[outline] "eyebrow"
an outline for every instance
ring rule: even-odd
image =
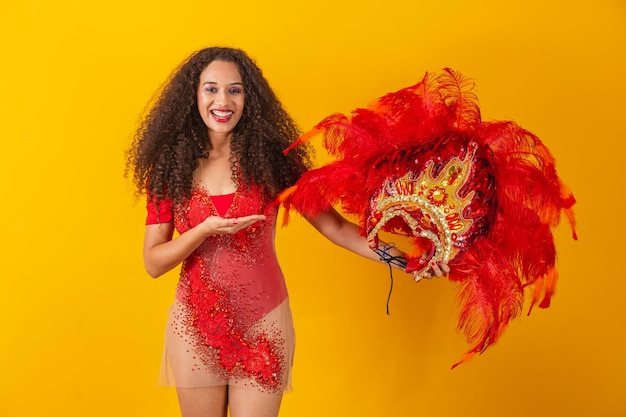
[[[213,81],[207,81],[203,83],[202,84],[202,85],[206,85],[207,84],[211,85],[218,84],[217,82]],[[228,85],[238,85],[243,86],[243,83],[241,82],[233,82]]]

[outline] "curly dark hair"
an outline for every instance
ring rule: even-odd
[[[310,147],[299,146],[285,156],[282,151],[295,141],[300,133],[299,128],[283,107],[255,62],[243,50],[232,48],[212,47],[196,51],[175,70],[148,106],[148,110],[134,136],[131,148],[127,151],[126,176],[131,171],[138,195],[146,193],[157,201],[167,198],[179,203],[191,196],[192,174],[199,164],[199,158],[207,158],[211,151],[207,128],[200,116],[197,106],[197,90],[201,72],[214,60],[233,62],[239,70],[243,82],[245,94],[245,104],[241,118],[233,131],[231,146],[234,181],[240,174],[245,186],[255,185],[260,187],[268,200],[277,196],[281,191],[294,184],[305,171],[311,167]]]

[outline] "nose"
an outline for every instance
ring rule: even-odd
[[[216,104],[222,105],[226,103],[227,101],[226,95],[226,91],[223,89],[221,89],[217,91],[214,97],[214,100]]]

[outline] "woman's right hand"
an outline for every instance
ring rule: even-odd
[[[247,216],[232,218],[224,218],[216,216],[211,216],[204,220],[202,224],[204,229],[206,230],[207,236],[218,234],[233,234],[252,225],[258,221],[263,221],[267,218],[263,215],[249,215]]]

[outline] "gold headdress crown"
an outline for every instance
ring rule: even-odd
[[[434,253],[430,260],[447,262],[455,256],[461,248],[466,247],[466,237],[474,221],[463,214],[465,210],[474,198],[475,191],[463,195],[461,191],[472,175],[473,159],[477,148],[475,143],[470,143],[470,148],[463,158],[453,157],[439,170],[435,173],[435,161],[429,161],[421,172],[410,171],[398,179],[386,179],[379,193],[372,198],[369,217],[367,223],[367,238],[372,246],[376,246],[380,229],[390,232],[395,232],[408,226],[412,236],[430,239],[434,246]],[[404,219],[404,225],[397,222],[397,218]]]

